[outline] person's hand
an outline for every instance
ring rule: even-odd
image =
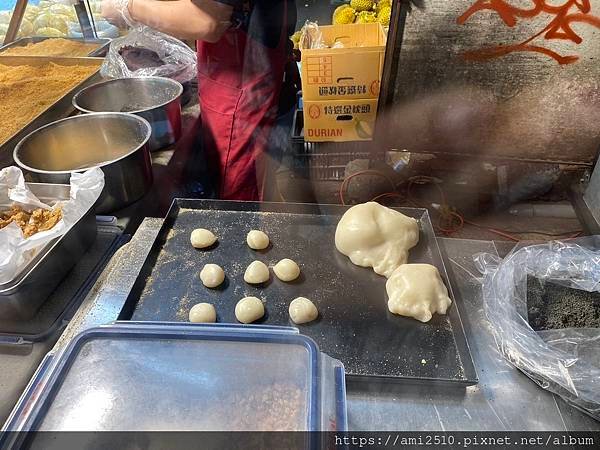
[[[131,16],[129,8],[131,0],[102,0],[101,11],[102,16],[110,23],[118,27],[133,26],[135,23]]]

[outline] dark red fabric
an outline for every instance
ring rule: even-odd
[[[218,43],[198,42],[199,95],[203,130],[203,142],[210,169],[218,173],[220,198],[231,200],[261,200],[264,175],[264,158],[270,133],[276,118],[278,101],[287,57],[286,46],[287,37],[283,31],[280,44],[277,48],[269,48],[254,40],[242,29],[230,29]],[[285,24],[287,13],[281,19]]]

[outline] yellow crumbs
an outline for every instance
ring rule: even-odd
[[[53,63],[49,63],[39,66],[12,66],[2,65],[0,60],[0,111],[0,144],[4,143],[12,136],[74,87],[89,77],[98,70],[99,65],[87,66],[63,66]]]
[[[91,43],[87,43],[59,38],[49,39],[35,43],[30,43],[25,46],[13,47],[2,52],[2,56],[51,56],[74,57],[79,57],[88,56],[91,52],[99,47],[99,44]]]

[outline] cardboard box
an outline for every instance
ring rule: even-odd
[[[368,140],[372,139],[377,111],[378,99],[361,99],[318,101],[304,100],[304,139],[308,142],[338,142]]]
[[[378,98],[385,54],[386,35],[382,27],[379,23],[320,26],[325,43],[330,46],[340,41],[344,48],[303,49],[301,53],[302,81],[303,99],[308,100],[319,100],[349,98]]]

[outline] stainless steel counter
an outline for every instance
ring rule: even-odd
[[[348,385],[348,415],[350,430],[439,431],[513,430],[517,431],[570,430],[600,430],[600,423],[567,405],[559,398],[542,389],[505,361],[497,350],[482,309],[481,290],[472,260],[473,255],[480,252],[497,253],[494,243],[486,241],[439,239],[455,295],[480,381],[478,385],[469,388],[410,384],[392,386],[370,385]],[[52,351],[57,352],[76,334],[85,329],[113,321],[118,318],[130,290],[148,253],[161,224],[162,219],[146,219],[135,234],[131,242],[117,253],[107,267]]]

